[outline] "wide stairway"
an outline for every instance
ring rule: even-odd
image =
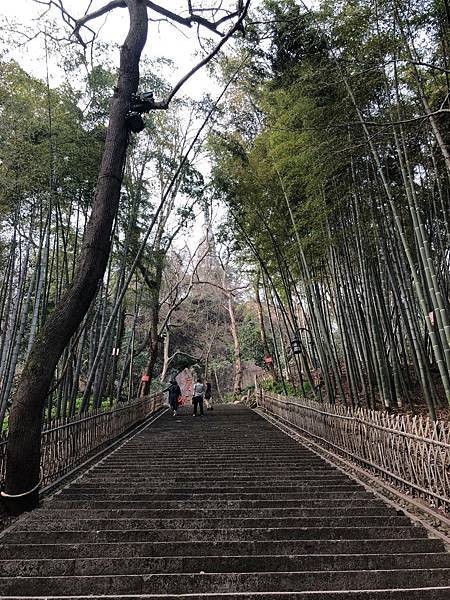
[[[307,449],[279,431],[254,412],[239,405],[219,407],[202,417],[193,418],[186,410],[176,419],[167,413],[37,509],[19,520],[1,541],[0,594],[2,598],[161,598],[220,599],[403,600],[450,600],[450,557],[439,540],[427,538],[427,533]]]

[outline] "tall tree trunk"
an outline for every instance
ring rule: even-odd
[[[234,346],[234,356],[235,360],[234,379],[233,394],[235,399],[239,399],[241,394],[242,386],[242,360],[240,342],[238,334],[235,312],[231,292],[228,295],[228,310],[230,318],[230,329],[232,334]]]
[[[163,364],[162,369],[160,375],[160,380],[162,383],[165,379],[167,374],[169,363],[170,336],[170,329],[168,325],[165,330],[165,333],[163,345]]]
[[[112,227],[119,203],[123,169],[126,153],[128,135],[126,116],[130,106],[131,95],[137,91],[139,80],[139,61],[147,37],[148,21],[146,4],[141,0],[126,0],[130,21],[128,34],[120,52],[120,63],[118,83],[111,104],[110,117],[104,151],[90,218],[87,227],[73,281],[54,311],[46,321],[34,344],[15,393],[9,422],[10,426],[7,450],[6,493],[12,495],[27,494],[19,498],[8,498],[11,509],[18,513],[38,505],[38,494],[42,414],[56,365],[64,349],[86,313],[105,271],[110,250]]]
[[[271,351],[270,351],[265,328],[263,310],[260,295],[260,280],[261,272],[259,267],[256,281],[254,286],[255,292],[255,298],[259,323],[261,340],[266,356],[271,358]],[[267,364],[268,370],[272,379],[277,382],[277,376],[273,362]]]
[[[160,293],[162,282],[162,278],[164,263],[164,256],[159,247],[155,252],[154,260],[156,261],[155,268],[153,275],[153,280],[148,283],[152,284],[148,286],[151,297],[151,328],[149,338],[149,351],[147,363],[144,373],[149,379],[142,382],[139,396],[144,396],[149,395],[151,383],[156,362],[159,356],[159,351],[161,342],[158,329],[160,306]]]

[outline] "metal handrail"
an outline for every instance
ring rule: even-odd
[[[161,392],[112,409],[99,411],[94,414],[84,415],[78,415],[56,425],[49,423],[44,426],[41,437],[41,463],[42,481],[44,486],[48,485],[84,461],[93,453],[114,440],[130,428],[144,420],[162,407],[164,396]],[[3,488],[6,466],[6,458],[7,436],[0,443],[0,481]]]
[[[258,406],[274,418],[291,426],[317,442],[321,446],[358,464],[368,471],[411,495],[424,499],[432,505],[450,511],[450,425],[443,422],[435,422],[426,417],[393,416],[386,413],[319,403],[312,401],[295,401],[291,398],[259,390]]]
[[[418,440],[424,440],[434,445],[443,447],[450,450],[450,443],[442,442],[429,437],[424,437],[398,429],[390,428],[371,421],[366,420],[354,415],[349,416],[331,412],[324,411],[304,404],[300,402],[295,402],[282,400],[271,394],[272,399],[280,403],[285,404],[298,406],[314,412],[335,418],[358,422],[377,429]],[[352,410],[348,408],[347,410]]]

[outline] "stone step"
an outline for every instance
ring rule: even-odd
[[[410,538],[406,543],[401,539],[311,540],[251,541],[195,541],[108,543],[31,543],[16,544],[12,543],[0,545],[0,558],[4,560],[19,558],[23,559],[42,558],[117,557],[115,558],[160,556],[179,557],[194,555],[205,556],[244,554],[265,555],[311,555],[358,554],[363,555],[375,553],[389,555],[393,554],[436,553],[443,553],[443,543],[437,539],[423,538]]]
[[[337,468],[320,461],[319,459],[315,462],[306,461],[300,458],[280,460],[266,460],[262,461],[248,460],[242,458],[237,461],[233,460],[222,462],[203,461],[191,464],[186,464],[183,472],[191,473],[202,472],[208,472],[215,473],[223,471],[228,472],[242,471],[249,472],[264,472],[266,467],[271,471],[276,472],[280,470],[296,470],[308,473],[334,473],[339,471]],[[154,459],[148,461],[144,461],[137,457],[134,457],[133,466],[138,465],[144,469],[155,470],[166,470],[169,472],[180,472],[180,467],[173,466],[177,464],[169,459],[163,461]],[[91,472],[99,472],[110,469],[126,471],[127,464],[133,459],[129,460],[117,465],[110,465],[109,460],[100,463],[93,468]]]
[[[204,428],[201,435],[192,435],[192,431],[188,431],[188,435],[184,438],[176,431],[170,431],[167,436],[158,435],[154,429],[151,437],[147,436],[135,439],[134,443],[130,443],[118,450],[114,456],[114,460],[123,457],[136,458],[135,449],[143,449],[138,456],[149,457],[154,456],[159,459],[167,459],[167,442],[172,441],[175,433],[178,444],[170,450],[171,455],[185,457],[184,450],[187,444],[193,452],[200,453],[210,450],[216,450],[215,455],[209,452],[204,455],[205,459],[215,461],[220,460],[221,456],[242,455],[249,457],[268,456],[266,458],[288,452],[284,457],[299,455],[316,460],[317,456],[313,451],[293,441],[287,435],[282,438],[270,435],[264,440],[260,434],[246,440],[230,434],[228,438],[217,436],[217,430],[211,436]],[[144,442],[145,449],[141,448]]]
[[[241,500],[237,499],[224,499],[219,496],[212,496],[209,500],[202,496],[195,498],[182,495],[179,499],[148,500],[145,508],[136,508],[134,504],[123,503],[123,508],[110,509],[111,514],[116,513],[121,510],[141,511],[151,509],[162,509],[167,507],[167,510],[184,507],[225,508],[267,508],[293,510],[297,508],[303,510],[321,509],[328,512],[331,510],[339,515],[343,512],[355,510],[355,515],[359,510],[384,507],[388,509],[387,505],[373,498],[359,497],[351,497],[327,498],[325,503],[323,499],[318,498],[287,499],[283,498],[266,500],[256,499]],[[85,510],[75,502],[73,507],[63,508],[57,496],[49,502],[44,500],[42,510],[55,511],[58,515],[61,511],[68,512],[80,510],[85,514]],[[97,508],[99,511],[108,509]],[[32,513],[38,516],[40,512]]]
[[[194,594],[218,592],[268,592],[315,591],[320,584],[321,591],[390,589],[413,587],[447,587],[450,580],[450,569],[441,569],[324,571],[244,573],[192,573],[88,576],[52,577],[0,577],[0,594],[5,595],[19,595],[35,597],[39,595],[58,594],[62,595],[99,594]]]
[[[240,507],[218,502],[216,506],[210,508],[201,503],[163,503],[157,508],[134,510],[84,510],[76,509],[62,510],[41,508],[33,513],[33,518],[18,523],[17,528],[30,521],[41,521],[50,522],[55,520],[60,522],[91,519],[146,519],[170,517],[174,513],[180,518],[201,517],[219,518],[224,516],[228,518],[237,517],[247,518],[286,517],[310,517],[317,518],[330,516],[330,509],[320,507],[308,508],[286,507],[282,505],[275,507]],[[394,516],[396,513],[394,509],[386,506],[376,507],[354,506],[356,507],[343,507],[336,510],[336,515],[341,517]]]
[[[184,472],[191,474],[200,472],[219,473],[222,467],[224,471],[232,473],[241,471],[246,472],[254,472],[259,473],[264,472],[266,466],[271,472],[295,470],[295,471],[321,475],[330,473],[335,474],[338,470],[334,466],[319,462],[310,463],[300,458],[292,460],[256,461],[252,460],[248,461],[244,459],[226,461],[222,464],[221,462],[206,462],[201,460],[195,463],[185,463],[185,458],[179,460],[181,460],[185,466]],[[142,469],[148,469],[150,472],[155,471],[166,471],[170,473],[181,473],[180,469],[175,467],[176,464],[169,459],[165,461],[151,460],[153,461],[143,461],[136,457],[133,463],[133,468],[137,470]],[[106,460],[93,467],[91,472],[114,471],[119,471],[126,472],[126,463],[115,465],[111,465]]]
[[[199,443],[193,441],[195,436],[188,438],[184,441],[176,432],[172,432],[166,439],[159,439],[157,444],[151,445],[151,438],[147,437],[144,441],[139,439],[139,444],[131,445],[125,453],[125,446],[115,452],[113,459],[118,461],[129,457],[131,465],[133,459],[154,459],[158,461],[168,461],[167,444],[177,437],[177,446],[170,449],[170,456],[186,458],[185,450],[186,446],[195,454],[203,457],[206,462],[220,463],[221,459],[238,456],[247,461],[256,460],[277,460],[281,462],[298,457],[314,462],[321,461],[317,454],[285,436],[286,441],[281,444],[273,440],[266,443],[256,437],[251,444],[242,444],[240,440],[232,437],[225,442],[215,438],[203,437],[203,433],[199,436],[204,438]],[[135,451],[140,450],[138,455]]]
[[[138,476],[128,474],[127,476],[117,478],[111,477],[86,477],[77,485],[70,489],[74,491],[85,490],[89,493],[93,489],[104,489],[111,490],[111,483],[119,492],[131,485],[135,488],[151,489],[156,485],[160,485],[166,483],[171,486],[178,485],[210,485],[215,482],[216,486],[228,485],[236,483],[243,485],[264,485],[276,483],[280,485],[309,485],[342,485],[345,481],[347,486],[353,483],[349,480],[344,480],[340,477],[301,477],[290,474],[285,475],[281,474],[276,475],[265,474],[264,476],[238,475],[220,477],[216,476],[198,477],[188,477],[184,475],[175,477],[163,472],[155,476],[144,473]]]
[[[363,555],[275,555],[201,556],[169,557],[149,557],[129,558],[125,561],[121,558],[88,558],[80,557],[73,559],[62,558],[56,559],[0,560],[0,572],[3,577],[38,577],[83,575],[84,576],[140,574],[184,573],[196,573],[200,569],[206,573],[241,573],[270,571],[275,572],[328,571],[380,570],[398,570],[450,568],[450,554],[444,552],[427,554]]]
[[[223,462],[219,461],[215,462],[209,461],[205,461],[204,456],[201,452],[198,456],[188,456],[193,462],[191,463],[197,466],[192,470],[214,470],[219,474],[222,466],[225,470],[234,469],[242,469],[248,471],[253,467],[261,469],[265,466],[271,471],[286,470],[302,466],[307,471],[313,471],[317,468],[323,470],[323,464],[318,461],[306,461],[300,456],[290,460],[274,459],[273,461],[267,460],[255,460],[257,459],[246,460],[243,456],[228,457],[224,457]],[[138,459],[134,460],[132,466],[133,471],[143,471],[147,468],[153,470],[158,470],[173,469],[176,460],[182,463],[186,460],[186,455],[178,457],[172,457],[163,461],[154,460],[150,463],[140,463]],[[103,473],[126,473],[126,465],[114,467],[105,462],[94,467],[93,472],[100,474]],[[323,472],[329,472],[328,468]],[[191,466],[187,468],[191,470]]]
[[[240,515],[231,518],[225,514],[217,518],[207,515],[201,519],[194,510],[188,518],[180,515],[172,516],[167,512],[164,517],[152,519],[74,519],[70,521],[55,521],[29,520],[18,524],[14,531],[38,531],[44,528],[46,532],[55,531],[80,531],[133,530],[143,530],[166,529],[170,530],[185,529],[236,529],[259,528],[281,528],[354,527],[410,527],[410,521],[406,517],[396,516],[347,516],[295,517],[291,516],[281,517],[244,517]]]
[[[74,531],[116,529],[185,529],[230,529],[264,527],[371,527],[410,527],[410,520],[406,517],[389,515],[375,516],[348,516],[332,515],[316,517],[295,517],[291,515],[279,517],[254,515],[244,517],[238,510],[235,516],[228,515],[226,511],[218,511],[218,516],[214,517],[208,514],[201,518],[197,511],[192,511],[190,515],[182,515],[175,513],[171,514],[167,512],[159,518],[149,519],[138,519],[134,518],[124,519],[73,519],[69,521],[54,521],[30,520],[19,523],[15,529],[17,531],[30,531],[34,529],[42,529],[45,522],[45,531],[66,531],[70,529]]]
[[[152,491],[146,492],[126,493],[92,494],[85,494],[74,491],[71,493],[61,494],[55,497],[55,503],[66,501],[70,502],[77,501],[103,501],[107,499],[112,502],[118,501],[127,502],[132,502],[152,500],[157,496],[164,494],[167,496],[179,496],[181,495],[193,497],[210,496],[215,495],[223,497],[237,496],[241,497],[258,496],[280,497],[285,494],[289,497],[295,498],[299,495],[309,495],[306,497],[316,497],[323,490],[328,488],[319,489],[304,487],[296,487],[292,486],[292,491],[288,491],[286,487],[282,488],[272,487],[266,486],[266,488],[255,488],[249,487],[245,488],[229,487],[230,492],[225,492],[226,488],[217,488],[211,487],[208,491],[208,487],[196,488],[172,488],[161,486],[155,487]],[[338,492],[334,497],[340,497]],[[343,492],[350,491],[344,488]],[[271,491],[267,492],[268,487]],[[323,492],[327,494],[331,492]]]
[[[203,481],[210,483],[216,481],[224,481],[228,484],[236,480],[244,480],[250,483],[260,481],[264,482],[285,481],[295,481],[327,484],[332,483],[337,481],[343,483],[344,481],[348,484],[353,483],[348,479],[339,478],[335,476],[321,476],[313,477],[308,475],[304,476],[297,476],[288,472],[284,473],[279,471],[276,473],[267,472],[263,475],[255,476],[244,474],[220,477],[218,476],[202,475],[189,477],[181,474],[175,477],[166,473],[162,470],[152,474],[143,470],[142,472],[136,473],[104,475],[97,475],[92,472],[82,480],[80,484],[73,489],[84,488],[88,488],[96,485],[99,487],[109,487],[110,483],[115,483],[119,486],[125,487],[129,481],[136,481],[140,485],[148,485],[165,481],[179,481],[193,482],[197,483]]]
[[[250,479],[262,477],[268,479],[280,477],[281,478],[313,479],[317,480],[335,478],[342,480],[342,475],[335,471],[327,470],[310,469],[306,470],[300,467],[280,467],[264,469],[254,469],[251,467],[232,470],[221,470],[218,472],[214,469],[206,469],[206,468],[188,471],[172,470],[162,467],[148,466],[150,467],[133,471],[133,476],[139,476],[155,479],[164,477],[173,478],[183,477],[187,479],[203,477],[204,479],[215,478],[220,478],[227,479],[237,477],[244,477]],[[98,471],[94,469],[83,478],[81,483],[73,485],[74,487],[83,486],[84,482],[90,478],[95,482],[96,478],[103,479],[108,473]],[[114,477],[118,476],[127,477],[130,473],[124,470],[119,473],[111,473]]]
[[[191,487],[196,486],[203,480],[194,481],[189,479],[174,481],[169,477],[150,478],[144,473],[141,475],[132,475],[117,477],[92,477],[84,479],[81,488],[88,489],[94,487],[106,489],[110,491],[116,487],[120,489],[125,487],[133,489],[140,488],[148,488],[152,489],[157,486],[167,483],[170,488],[182,485],[186,485]],[[227,487],[234,482],[240,485],[239,487],[256,485],[260,487],[271,485],[280,481],[281,485],[292,485],[296,483],[302,486],[314,485],[317,486],[328,487],[331,483],[321,481],[320,479],[305,481],[296,478],[268,477],[265,479],[246,480],[243,485],[239,479],[227,480],[222,480],[221,487]],[[341,480],[340,486],[352,486],[356,486],[348,480]],[[203,479],[205,485],[209,487],[214,483],[215,480]],[[358,489],[365,490],[364,486]],[[79,488],[73,488],[75,492]]]
[[[136,458],[135,449],[142,450],[137,457],[148,458],[167,459],[167,441],[171,441],[175,433],[178,443],[177,447],[171,448],[171,455],[185,457],[184,449],[187,444],[193,452],[204,454],[204,459],[216,462],[223,456],[238,455],[244,455],[250,457],[266,456],[267,458],[287,452],[283,457],[298,456],[303,456],[312,460],[318,460],[317,455],[309,449],[292,441],[286,436],[280,440],[278,436],[268,436],[266,440],[258,436],[253,437],[246,442],[242,438],[231,435],[226,439],[216,436],[216,432],[210,437],[205,429],[201,436],[194,437],[190,431],[183,444],[183,438],[176,430],[164,438],[160,436],[136,438],[137,442],[128,444],[117,451],[114,455],[113,460],[119,460],[124,457],[132,459]],[[205,450],[218,452],[214,453],[208,452],[205,455]],[[141,448],[144,440],[145,448]]]
[[[119,498],[144,499],[148,496],[152,496],[156,487],[161,492],[180,494],[232,493],[262,493],[266,491],[269,485],[272,493],[282,493],[286,492],[290,493],[310,491],[314,493],[323,491],[329,493],[333,491],[339,492],[344,491],[354,491],[358,489],[358,486],[345,483],[338,484],[306,483],[302,484],[298,481],[294,481],[289,484],[267,481],[264,485],[257,483],[249,483],[248,485],[238,482],[234,482],[228,486],[224,483],[217,482],[217,485],[208,485],[206,481],[201,485],[190,484],[163,482],[154,486],[148,492],[144,489],[134,493],[130,488],[123,492],[118,492],[112,484],[109,491],[101,491],[99,495],[104,495],[111,499]],[[63,491],[59,496],[69,499],[71,497],[83,499],[92,495],[93,492],[74,490],[70,488]]]
[[[229,541],[299,540],[334,539],[344,540],[355,539],[404,539],[426,537],[426,531],[418,527],[383,527],[316,527],[262,528],[212,529],[190,529],[172,530],[160,529],[138,530],[70,531],[55,532],[42,530],[28,531],[11,531],[3,544],[16,543],[71,543],[102,542],[177,541]],[[115,527],[113,521],[110,527]]]
[[[222,470],[230,473],[242,471],[247,472],[264,472],[265,466],[272,471],[283,470],[294,470],[296,471],[316,474],[329,473],[339,473],[339,469],[327,463],[322,462],[319,460],[310,463],[309,460],[296,458],[288,460],[272,460],[262,461],[246,460],[243,458],[238,461],[234,460],[222,463],[218,460],[217,462],[203,460],[203,461],[195,463],[186,463],[184,457],[183,462],[183,472],[189,473],[205,472],[216,473]],[[168,458],[164,461],[155,459],[154,457],[147,459],[137,456],[133,462],[133,468],[144,468],[151,471],[163,469],[169,472],[180,473],[180,468]],[[92,468],[95,471],[100,471],[106,469],[125,471],[131,459],[113,463],[105,459]]]
[[[147,594],[131,595],[117,595],[61,596],[32,596],[37,600],[162,600],[293,600],[449,600],[450,587],[432,587],[428,588],[389,589],[327,592],[284,592],[223,594],[219,593],[162,595]],[[2,600],[24,600],[30,596],[2,596]]]
[[[198,463],[192,463],[194,467],[187,466],[187,473],[208,472],[212,474],[215,472],[219,475],[221,471],[221,464],[225,472],[232,472],[241,471],[247,473],[252,473],[254,468],[257,472],[262,473],[265,466],[273,474],[280,472],[288,472],[292,470],[301,471],[308,474],[315,474],[319,475],[328,474],[336,474],[336,472],[330,468],[325,468],[319,463],[309,463],[300,457],[290,462],[286,462],[252,461],[247,462],[238,458],[232,458],[221,463],[213,463],[205,462],[201,455],[198,457],[191,457]],[[130,472],[164,472],[174,473],[173,462],[159,462],[155,460],[150,463],[141,463],[137,458],[133,464]],[[99,475],[106,474],[126,474],[127,470],[126,465],[120,466],[111,466],[107,463],[100,463],[90,471]],[[186,457],[177,458],[173,456],[173,460],[179,460],[182,465],[185,461]],[[184,471],[181,467],[177,474],[183,474]]]
[[[148,509],[153,506],[154,500],[141,501],[99,500],[95,499],[85,500],[58,500],[54,499],[53,506],[58,509],[75,509],[79,508],[96,509],[109,509],[113,510],[128,509],[132,510],[143,509]],[[205,506],[214,505],[216,500],[223,500],[224,496],[228,499],[236,500],[240,497],[248,498],[250,500],[266,502],[265,506],[274,506],[274,500],[279,504],[283,505],[283,495],[278,495],[273,499],[272,495],[257,495],[247,494],[243,495],[233,494],[231,498],[227,495],[219,495],[215,496],[207,495],[185,495],[179,494],[175,496],[160,494],[155,494],[154,499],[159,502],[170,498],[185,502],[198,501]],[[294,495],[289,498],[292,502],[286,505],[291,505],[304,506],[304,501],[308,502],[310,498],[298,495]]]
[[[203,450],[198,456],[194,455],[191,457],[197,461],[186,464],[187,471],[190,472],[206,470],[220,472],[221,466],[226,470],[232,471],[237,470],[249,470],[253,467],[256,469],[262,470],[265,466],[272,471],[293,469],[303,467],[307,471],[313,471],[317,468],[321,472],[332,472],[336,468],[320,461],[318,457],[315,459],[307,459],[301,456],[292,456],[289,460],[277,457],[258,460],[254,457],[250,459],[243,456],[223,456],[223,463],[222,458],[214,461],[205,459]],[[178,458],[174,456],[164,459],[160,459],[154,458],[150,461],[145,461],[136,456],[130,467],[134,470],[139,470],[147,468],[151,470],[162,469],[167,469],[175,472],[173,459],[184,463],[186,459],[186,455],[184,454]],[[94,467],[95,472],[125,472],[127,466],[125,461],[123,464],[111,464],[105,460]],[[212,452],[221,452],[216,450],[212,450]]]
[[[133,450],[138,447],[143,449],[143,455],[153,453],[164,457],[164,450],[167,446],[167,441],[171,441],[175,435],[180,444],[170,450],[175,455],[183,453],[183,448],[187,445],[197,450],[218,448],[226,453],[231,453],[245,450],[248,454],[265,452],[269,453],[271,448],[283,450],[290,449],[296,452],[315,457],[314,451],[303,445],[293,443],[287,435],[283,438],[277,437],[277,430],[269,429],[266,433],[267,437],[255,435],[240,437],[238,432],[232,433],[227,425],[217,428],[210,425],[201,426],[201,433],[191,431],[191,426],[195,423],[189,419],[185,422],[186,428],[179,427],[179,423],[173,422],[177,426],[170,428],[168,422],[164,423],[165,432],[152,427],[152,436],[137,437],[121,448],[116,452],[115,457],[125,455],[132,456]],[[223,435],[227,429],[230,436]],[[145,441],[145,447],[142,448],[142,441]],[[263,429],[259,433],[264,434]],[[213,454],[211,458],[217,458]]]
[[[207,471],[218,471],[222,467],[228,471],[244,470],[248,471],[253,467],[257,470],[262,470],[266,465],[270,470],[283,469],[298,469],[302,466],[306,471],[331,472],[336,471],[336,467],[329,463],[324,462],[317,456],[308,458],[294,453],[288,457],[273,456],[272,458],[267,457],[263,460],[259,460],[254,457],[249,458],[244,454],[236,458],[223,456],[223,463],[219,453],[217,458],[205,458],[203,450],[196,458],[197,462],[186,462],[186,455],[179,458],[185,466],[186,472]],[[104,459],[92,468],[97,471],[106,470],[125,470],[128,464],[134,468],[147,468],[151,470],[161,468],[170,471],[177,471],[177,463],[172,461],[172,455],[163,457],[152,456],[146,457],[136,455],[133,459],[131,458],[109,463],[109,459]],[[211,449],[214,454],[219,451]]]
[[[196,492],[186,493],[156,493],[147,495],[145,500],[125,500],[115,499],[99,500],[94,498],[88,499],[63,499],[57,495],[51,504],[57,508],[114,508],[118,509],[123,508],[148,508],[148,503],[161,500],[197,500],[205,502],[213,502],[217,499],[222,500],[264,500],[269,501],[276,500],[280,501],[287,500],[294,500],[301,504],[303,500],[322,500],[322,505],[331,497],[335,500],[341,496],[330,492],[312,493],[314,492],[278,493],[267,492],[263,493],[244,492],[238,493],[200,493]],[[354,498],[349,497],[349,501],[361,499],[360,493],[356,493]],[[343,493],[341,497],[343,499],[348,497],[352,493]]]
[[[232,474],[237,472],[261,474],[265,472],[270,472],[271,474],[295,472],[301,473],[323,475],[336,475],[336,471],[331,469],[325,469],[318,464],[305,464],[304,460],[299,459],[290,463],[267,463],[267,469],[265,469],[266,461],[256,464],[252,462],[246,463],[232,458],[229,463],[225,462],[222,466],[224,471]],[[138,461],[133,464],[130,473],[150,472],[148,473],[161,472],[175,473],[178,471],[168,463],[158,463],[157,461],[147,464],[143,464]],[[186,471],[180,467],[177,474],[181,475],[186,472],[188,475],[199,473],[220,474],[221,468],[219,463],[213,464],[205,463],[199,456],[196,468],[187,467]],[[91,472],[99,475],[106,474],[118,475],[119,474],[127,474],[126,464],[122,467],[110,467],[106,462],[105,464],[94,467]]]
[[[187,476],[183,474],[176,476],[169,476],[165,472],[155,476],[148,475],[145,479],[145,488],[151,488],[162,483],[173,485],[182,483],[184,484],[193,483],[200,486],[205,485],[209,485],[213,482],[218,486],[226,485],[237,482],[241,485],[266,484],[271,484],[275,482],[279,485],[308,484],[315,485],[319,484],[324,486],[329,485],[341,485],[343,481],[340,476],[326,477],[300,476],[289,474],[279,474],[275,477],[267,473],[259,476],[241,475],[224,476],[224,473],[219,476]],[[93,486],[83,485],[79,484],[76,486],[71,486],[71,490],[90,492]],[[102,486],[97,483],[96,489],[106,491],[111,490],[107,486]],[[129,486],[116,486],[115,491],[121,491]]]

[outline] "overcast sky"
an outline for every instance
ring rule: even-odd
[[[162,57],[173,59],[174,68],[168,69],[163,75],[165,79],[174,84],[198,62],[200,49],[195,29],[177,28],[165,22],[159,23],[150,22],[148,41],[143,55],[151,58]],[[32,0],[3,0],[0,4],[0,16],[18,24],[18,30],[25,26],[34,30],[43,29],[43,21],[38,19],[46,8]],[[40,37],[25,44],[21,48],[9,47],[7,56],[17,59],[23,68],[33,75],[45,79],[46,74],[44,37]],[[126,10],[120,8],[92,22],[89,25],[99,33],[99,40],[121,44],[125,38],[128,28],[128,15]],[[206,69],[202,69],[182,88],[181,94],[200,99],[207,93],[217,96],[220,91],[219,84],[208,76]],[[90,12],[105,4],[108,0],[64,0],[64,6],[75,19],[81,17],[90,4]],[[59,56],[49,55],[50,86],[56,86],[62,81],[62,75],[57,66]],[[203,217],[199,214],[199,219],[187,237],[188,245],[194,247],[202,234]],[[186,6],[185,0],[168,0],[160,3],[165,7],[182,15],[182,7]],[[46,15],[62,25],[61,15],[54,9]],[[224,208],[216,207],[215,220],[224,216]],[[206,175],[209,163],[202,161],[198,166]],[[118,63],[119,54],[117,49],[111,57],[114,64]],[[235,0],[224,1],[224,5],[235,7]],[[254,0],[255,7],[259,0]],[[6,45],[2,43],[3,51]],[[180,239],[180,245],[185,243]],[[21,39],[15,35],[16,40]]]
[[[174,60],[174,68],[164,73],[166,79],[174,83],[198,61],[195,55],[200,49],[196,37],[194,28],[190,30],[180,26],[176,28],[166,22],[154,23],[150,22],[148,41],[143,55],[154,58],[162,56]],[[0,16],[13,20],[19,24],[34,28],[42,27],[42,23],[37,22],[45,7],[31,0],[16,0],[12,2],[3,0],[0,6]],[[89,24],[98,31],[100,40],[108,42],[121,43],[125,38],[128,26],[127,10],[119,8],[104,16],[93,21]],[[44,42],[42,37],[23,46],[20,50],[12,49],[9,55],[17,58],[24,67],[34,75],[45,78],[45,63]],[[183,88],[182,93],[197,98],[202,97],[206,91],[215,91],[216,85],[208,76],[204,68]],[[91,2],[87,0],[64,0],[64,5],[70,14],[77,18],[81,17]],[[162,3],[165,8],[182,13],[181,7],[187,3],[176,0],[169,0]],[[56,57],[50,57],[52,82],[57,85],[59,77],[56,65]],[[105,4],[105,0],[93,0],[90,12]],[[48,15],[61,22],[58,12],[54,9]],[[114,61],[119,60],[117,51]]]

